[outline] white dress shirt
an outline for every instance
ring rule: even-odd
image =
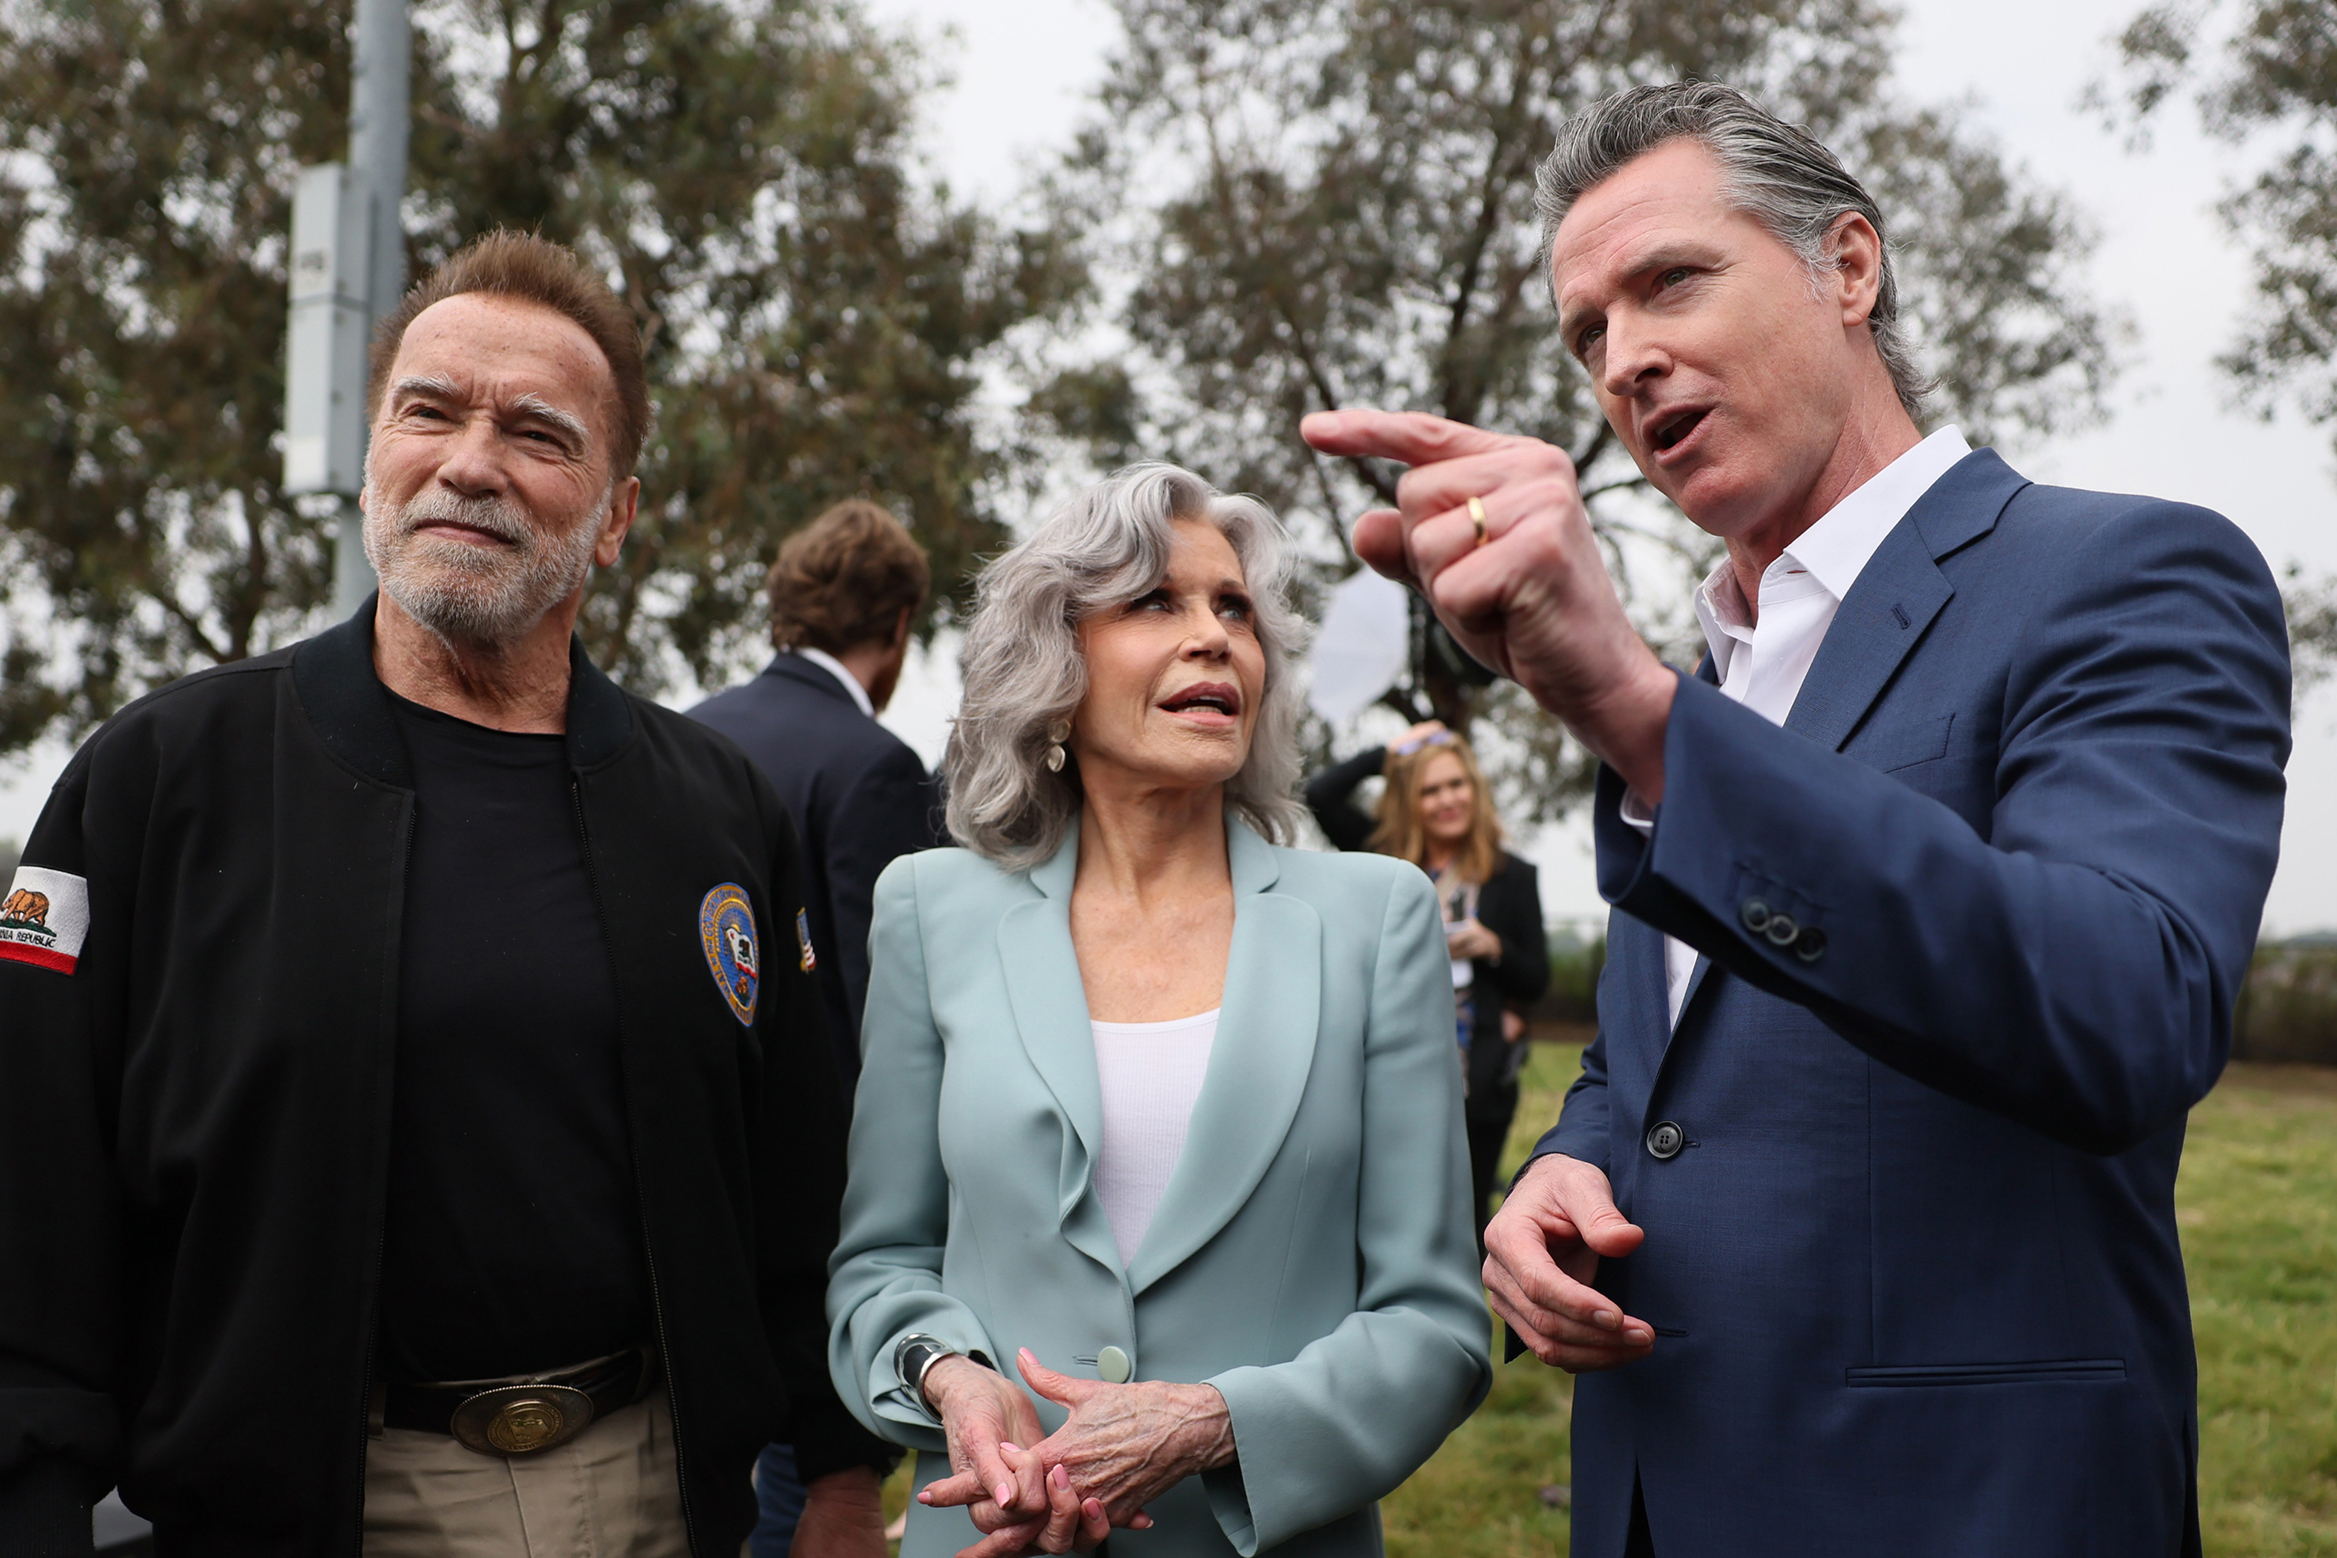
[[[842,686],[862,712],[873,719],[875,712],[872,701],[856,676],[832,655],[813,647],[799,646],[789,651],[830,673]]]
[[[1207,1072],[1220,1015],[1216,1009],[1195,1016],[1159,1022],[1119,1023],[1092,1021],[1102,1112],[1094,1182],[1125,1268],[1141,1245],[1187,1139],[1191,1116]]]
[[[1951,425],[1933,433],[1849,494],[1786,548],[1765,570],[1760,582],[1757,615],[1748,610],[1734,573],[1726,559],[1700,585],[1694,602],[1723,694],[1778,724],[1784,724],[1839,607],[1875,551],[1921,497],[1971,450],[1959,429]],[[1666,937],[1666,971],[1670,1023],[1678,1022],[1699,954],[1677,938]],[[1621,809],[1623,819],[1644,833],[1653,831],[1654,816],[1635,793],[1626,793]]]

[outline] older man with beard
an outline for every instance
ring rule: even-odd
[[[788,816],[766,779],[725,739],[610,684],[571,638],[589,571],[615,562],[635,514],[648,410],[638,336],[625,305],[558,245],[497,233],[459,254],[415,289],[376,339],[365,539],[383,589],[352,621],[284,651],[190,676],[125,708],[75,755],[26,847],[10,902],[42,905],[0,926],[0,1552],[89,1553],[89,1500],[116,1480],[169,1552],[255,1554],[734,1554],[755,1515],[747,1474],[760,1445],[791,1440],[812,1494],[795,1551],[820,1558],[882,1555],[876,1472],[890,1452],[849,1420],[825,1376],[822,1296],[842,1180],[842,1125]]]

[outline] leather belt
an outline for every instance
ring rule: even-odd
[[[563,1369],[500,1379],[386,1385],[380,1422],[387,1427],[448,1434],[474,1452],[506,1456],[533,1454],[571,1441],[595,1419],[639,1401],[650,1393],[658,1374],[649,1349],[638,1347]]]

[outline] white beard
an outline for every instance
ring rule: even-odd
[[[569,596],[589,576],[608,493],[568,532],[550,535],[539,532],[516,506],[501,498],[464,498],[434,485],[398,510],[369,512],[363,527],[364,546],[385,594],[420,625],[442,639],[480,648],[509,649],[531,632],[552,607]],[[416,533],[418,525],[432,520],[460,522],[499,537],[507,547],[440,540]]]

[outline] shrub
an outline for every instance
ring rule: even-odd
[[[2235,1013],[2233,1051],[2234,1059],[2337,1065],[2337,943],[2318,937],[2259,946]]]
[[[1595,995],[1598,979],[1604,963],[1606,950],[1603,935],[1587,943],[1569,931],[1561,930],[1550,936],[1551,980],[1543,999],[1535,1006],[1532,1015],[1541,1020],[1574,1023],[1596,1023]]]

